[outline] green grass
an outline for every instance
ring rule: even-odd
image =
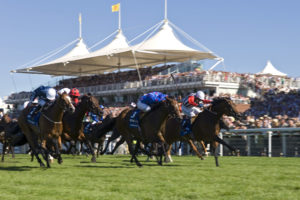
[[[129,162],[129,156],[103,156],[97,159],[97,163],[90,163],[90,159],[83,156],[69,156],[63,155],[64,162],[61,166],[55,162],[50,169],[40,168],[36,161],[30,162],[29,155],[17,155],[14,160],[7,156],[5,162],[0,164],[0,200],[21,199],[32,200],[39,199],[58,199],[62,200],[71,199],[100,199],[119,200],[126,199],[130,200],[153,199],[215,199],[236,199],[240,200],[249,199],[275,200],[300,199],[300,158],[278,158],[256,157],[220,157],[220,167],[216,167],[212,156],[203,161],[195,157],[188,156],[182,157],[173,157],[174,163],[158,166],[155,161],[143,162],[144,167],[140,168]],[[146,157],[138,157],[142,162]]]

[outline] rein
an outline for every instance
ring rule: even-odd
[[[211,110],[212,106],[210,106],[209,109],[205,108],[203,109],[206,110],[212,114],[217,115],[218,113]]]
[[[61,120],[60,122],[58,122],[54,121],[48,117],[43,113],[41,114],[49,121],[55,124],[62,124]]]

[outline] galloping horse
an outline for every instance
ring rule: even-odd
[[[181,117],[177,101],[171,98],[167,97],[165,101],[161,102],[155,107],[150,111],[143,116],[140,122],[141,131],[137,129],[129,127],[129,122],[133,109],[129,108],[122,111],[120,115],[116,119],[116,129],[126,141],[129,147],[129,150],[133,158],[138,166],[142,166],[135,155],[138,150],[139,146],[140,145],[136,145],[135,151],[132,146],[132,140],[136,139],[138,144],[141,142],[146,145],[146,144],[156,142],[161,144],[165,144],[165,141],[162,135],[162,130],[164,129],[165,123],[169,115],[172,115],[178,118],[182,118]],[[160,158],[159,163],[161,166],[162,162]],[[159,155],[162,157],[162,154]]]
[[[21,113],[18,119],[18,123],[26,137],[31,148],[41,167],[45,166],[37,154],[41,153],[44,159],[47,163],[47,167],[50,167],[49,160],[49,152],[46,146],[46,142],[54,145],[55,151],[59,164],[61,164],[62,160],[59,149],[58,144],[58,139],[60,138],[63,129],[62,122],[63,115],[65,110],[69,110],[74,113],[75,109],[70,100],[70,97],[65,93],[59,96],[52,105],[45,110],[41,111],[41,115],[39,119],[39,127],[32,125],[27,122],[27,116],[30,111],[31,106],[27,106]],[[40,147],[39,142],[42,142]]]
[[[83,131],[83,119],[86,113],[88,112],[92,112],[97,115],[102,115],[103,111],[99,106],[98,100],[94,97],[90,95],[85,95],[81,97],[81,101],[80,102],[76,108],[76,110],[74,113],[66,112],[64,116],[63,117],[63,132],[62,139],[70,141],[71,140],[84,142],[87,146],[92,154],[92,158],[91,161],[96,163],[96,159],[94,151],[92,146],[91,141],[86,138]]]
[[[14,147],[16,146],[20,146],[26,144],[27,142],[25,135],[22,133],[20,128],[17,122],[12,120],[11,119],[6,113],[2,118],[0,122],[1,129],[2,131],[3,137],[0,138],[0,142],[4,143],[3,144],[2,151],[2,157],[1,161],[4,162],[5,153],[7,146],[9,150],[10,151],[11,151],[13,159],[14,157]]]
[[[206,142],[211,143],[212,151],[214,154],[216,166],[219,166],[218,159],[218,155],[216,149],[219,142],[227,147],[232,151],[236,151],[236,149],[227,144],[227,143],[218,136],[220,131],[220,120],[224,114],[228,116],[233,116],[237,118],[241,118],[239,114],[234,103],[228,98],[215,98],[210,106],[198,115],[193,123],[192,128],[192,133],[195,140],[199,142],[203,141]],[[166,138],[168,138],[167,134],[180,134],[174,130],[172,132],[168,131],[173,128],[175,124],[167,124]]]

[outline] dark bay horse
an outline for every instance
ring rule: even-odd
[[[171,98],[167,97],[165,101],[161,102],[154,108],[143,116],[140,122],[141,131],[135,128],[130,128],[129,123],[130,117],[134,109],[129,108],[122,111],[116,119],[116,123],[115,127],[116,129],[126,141],[133,159],[138,166],[142,166],[138,160],[136,154],[140,146],[135,144],[136,148],[133,150],[132,143],[133,139],[136,139],[138,144],[141,142],[145,145],[151,143],[159,143],[162,147],[165,143],[165,139],[163,138],[162,131],[164,128],[168,116],[172,115],[177,118],[181,118],[181,117],[177,101]],[[160,153],[160,159],[159,164],[162,165],[161,157],[162,159],[162,153]]]
[[[27,106],[21,113],[18,119],[18,123],[26,137],[32,151],[39,163],[42,168],[44,165],[38,155],[41,152],[44,159],[47,163],[47,167],[50,167],[49,160],[49,150],[51,150],[47,148],[50,144],[54,146],[55,153],[57,157],[59,165],[62,161],[58,145],[58,140],[62,134],[63,126],[62,121],[63,115],[65,110],[69,110],[74,113],[75,109],[71,102],[70,97],[65,93],[58,96],[54,103],[45,110],[41,111],[41,115],[39,119],[39,127],[32,125],[27,122],[27,116],[30,111],[32,106]]]
[[[218,154],[216,150],[219,143],[227,147],[235,153],[236,149],[227,144],[227,143],[218,136],[220,132],[220,121],[223,115],[232,116],[237,117],[235,118],[240,118],[240,114],[238,112],[234,103],[228,98],[215,98],[210,106],[198,115],[193,123],[192,128],[192,133],[195,140],[199,142],[203,141],[211,144],[212,150],[212,154],[213,152],[215,158],[216,166],[219,166],[218,159]],[[180,134],[177,132],[172,132],[166,131],[166,134]],[[168,126],[170,130],[175,124],[170,124]],[[164,137],[168,138],[167,136]]]
[[[76,108],[76,110],[74,113],[66,112],[63,117],[63,132],[62,139],[66,141],[72,141],[70,140],[84,142],[89,149],[92,154],[92,158],[91,161],[96,163],[96,159],[94,151],[91,142],[85,135],[83,131],[83,119],[85,115],[87,112],[91,112],[95,114],[100,116],[103,115],[103,110],[99,107],[99,103],[97,99],[94,97],[90,95],[85,95],[81,97],[81,100]]]
[[[13,159],[14,157],[14,147],[17,146],[21,146],[27,143],[27,140],[24,134],[22,133],[20,128],[17,122],[12,120],[6,113],[2,118],[0,122],[1,132],[0,142],[4,143],[3,144],[2,158],[1,161],[4,162],[5,152],[7,147],[8,147],[8,151],[11,151]]]

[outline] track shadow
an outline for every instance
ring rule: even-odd
[[[160,165],[155,161],[149,161],[151,162],[145,161],[140,161],[140,162],[143,166],[154,167],[173,167],[186,166],[190,166],[188,165],[177,164],[171,163],[173,164],[168,163],[164,163],[162,166]],[[132,166],[130,165],[135,166],[136,166],[135,162],[130,162],[130,160],[122,160],[123,163],[128,163],[125,165]]]
[[[1,170],[6,171],[29,171],[33,169],[40,168],[40,167],[24,166],[14,166],[4,167],[0,166],[0,172]]]
[[[101,168],[106,169],[104,168],[108,169],[121,168],[133,168],[136,166],[130,166],[128,165],[124,166],[126,165],[122,166],[105,166],[91,165],[75,165],[75,167],[88,168]]]

